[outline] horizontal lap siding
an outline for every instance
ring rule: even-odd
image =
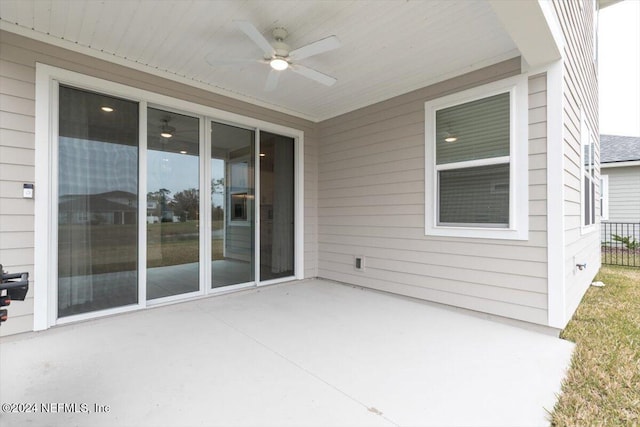
[[[640,222],[640,166],[630,166],[626,167],[602,168],[602,174],[609,176],[609,193],[608,197],[609,205],[609,216],[608,221],[613,222]]]
[[[318,207],[319,217],[319,276],[326,278],[545,325],[547,319],[546,184],[546,75],[534,76],[529,83],[529,176],[530,240],[525,242],[424,236],[425,185],[424,180],[424,101],[520,73],[520,62],[516,59],[428,87],[321,123],[320,127]],[[365,256],[365,271],[354,270],[354,256]]]
[[[0,62],[0,263],[7,272],[29,272],[33,280],[34,263],[33,255],[34,235],[34,201],[22,198],[23,183],[34,183],[34,178],[35,80],[35,66],[26,66],[12,61],[2,55]],[[0,335],[6,335],[32,329],[33,321],[33,297],[34,281],[32,280],[28,295],[24,302],[15,302],[8,307],[9,311],[10,321],[4,322],[0,328]]]
[[[591,2],[576,2],[554,1],[554,7],[564,35],[565,44],[563,66],[564,90],[563,97],[564,115],[563,120],[564,150],[564,210],[565,270],[566,313],[570,315],[576,308],[600,265],[599,225],[583,230],[581,215],[582,208],[581,157],[581,112],[584,112],[588,125],[598,144],[597,79],[593,53],[594,45],[593,34],[594,16]],[[596,222],[600,219],[599,204],[599,179],[596,179]],[[596,169],[599,174],[599,146],[596,146]],[[576,263],[587,263],[587,268],[581,271],[575,268]]]
[[[33,326],[33,288],[39,285],[38,278],[33,276],[34,252],[34,215],[33,200],[22,199],[22,183],[34,183],[35,137],[35,63],[39,62],[173,97],[305,131],[304,187],[305,191],[304,206],[305,224],[304,271],[305,277],[317,277],[317,161],[318,157],[316,124],[291,116],[157,77],[5,32],[0,32],[0,261],[9,271],[29,271],[32,279],[28,300],[24,303],[15,303],[10,306],[10,321],[3,323],[0,334],[5,335],[31,330]],[[36,183],[35,193],[37,198],[38,187],[45,183]]]

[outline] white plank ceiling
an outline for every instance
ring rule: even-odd
[[[0,0],[0,28],[147,71],[213,91],[316,121],[326,119],[413,90],[458,74],[519,55],[515,46],[501,26],[490,5],[483,0],[372,0],[281,1],[223,0],[111,0],[93,1],[71,0]],[[289,71],[283,72],[277,90],[270,92],[263,90],[270,66],[259,62],[211,66],[205,60],[205,55],[214,55],[218,58],[261,58],[262,52],[233,24],[233,20],[249,20],[269,41],[273,27],[285,27],[290,34],[286,41],[293,49],[334,34],[343,43],[341,48],[302,60],[302,64],[337,78],[335,86],[327,87]]]

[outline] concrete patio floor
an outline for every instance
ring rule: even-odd
[[[0,339],[0,400],[4,403],[34,403],[38,413],[6,413],[6,404],[0,417],[1,426],[374,426],[517,426],[548,424],[546,410],[552,409],[574,345],[554,337],[418,301],[320,280],[307,280],[193,301]],[[47,407],[58,413],[40,413]],[[104,412],[94,412],[97,404]]]

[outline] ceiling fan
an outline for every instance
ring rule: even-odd
[[[271,68],[265,84],[265,91],[272,91],[276,89],[281,72],[289,69],[294,72],[305,77],[327,86],[331,86],[337,82],[336,78],[300,64],[297,61],[339,48],[341,44],[338,38],[334,35],[319,40],[293,50],[284,41],[288,35],[286,29],[280,27],[273,29],[272,34],[274,42],[270,43],[251,22],[241,20],[237,20],[233,23],[243,32],[264,52],[264,57],[257,62],[269,64]],[[208,63],[213,66],[232,63],[254,62],[254,59],[229,60],[220,59],[213,55],[205,57]]]

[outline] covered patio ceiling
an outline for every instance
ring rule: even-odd
[[[181,0],[152,1],[2,0],[0,7],[0,28],[94,56],[315,121],[326,119],[469,71],[519,55],[518,49],[503,27],[489,2],[464,0],[428,1],[366,0],[291,1]],[[331,35],[338,36],[342,46],[338,49],[301,60],[301,64],[336,78],[338,83],[328,87],[289,71],[283,72],[276,91],[264,91],[269,68],[268,64],[257,62],[223,64],[228,59],[260,59],[263,52],[234,24],[234,20],[248,20],[270,41],[272,28],[283,27],[290,33],[286,41],[293,49]],[[214,67],[207,63],[206,57],[222,62]]]
[[[0,345],[1,402],[34,404],[35,411],[0,414],[3,426],[45,425],[140,426],[426,426],[431,425],[536,426],[548,424],[546,411],[553,408],[574,344],[547,335],[484,319],[425,302],[320,280],[309,280],[183,303],[3,338]]]

